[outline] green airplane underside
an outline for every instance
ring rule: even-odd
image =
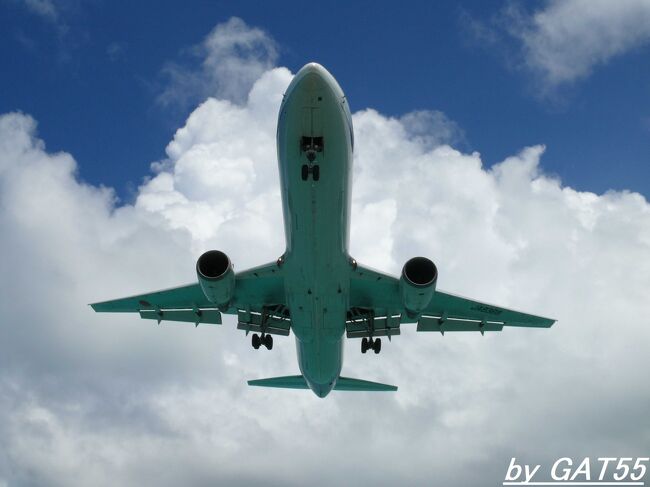
[[[350,308],[367,314],[349,315],[346,323],[347,335],[355,335],[358,329],[367,331],[369,316],[373,315],[375,336],[399,335],[400,323],[417,324],[417,331],[436,331],[440,333],[462,331],[501,331],[504,326],[541,328],[549,328],[555,320],[509,309],[436,290],[430,304],[417,319],[410,318],[401,303],[399,279],[384,273],[357,264],[355,269],[350,271]],[[235,294],[228,306],[219,308],[208,301],[198,283],[124,298],[91,304],[92,309],[97,312],[137,312],[147,319],[188,322],[196,324],[221,324],[221,313],[236,315],[240,318],[247,318],[248,323],[239,321],[240,328],[259,332],[255,318],[265,312],[270,326],[275,325],[283,330],[291,330],[290,319],[277,310],[285,307],[284,276],[282,266],[275,262],[236,274]],[[273,322],[286,320],[286,325]],[[272,333],[286,336],[290,333]]]
[[[398,387],[390,385],[374,382],[344,377],[340,376],[337,380],[333,390],[342,391],[397,391]],[[265,379],[249,380],[248,385],[252,386],[293,389],[310,389],[305,379],[301,374],[294,376],[288,376],[271,378]]]
[[[286,92],[279,114],[277,143],[287,251],[276,261],[235,274],[226,255],[218,251],[205,252],[197,263],[198,282],[170,289],[92,304],[96,312],[135,312],[144,319],[218,325],[222,325],[222,314],[236,315],[238,329],[252,334],[253,347],[272,349],[272,336],[295,335],[301,375],[253,380],[248,385],[311,390],[321,398],[331,391],[395,391],[398,387],[341,376],[344,337],[361,339],[363,352],[381,350],[381,338],[400,335],[401,325],[415,325],[418,332],[500,332],[504,326],[549,328],[554,320],[472,300],[436,289],[437,269],[429,259],[420,257],[408,260],[399,278],[360,265],[348,255],[352,154],[354,139],[350,113],[345,96],[332,76],[321,66],[311,63],[300,70]]]
[[[442,335],[455,332],[486,332],[501,331],[504,326],[546,328],[553,324],[554,320],[508,309],[436,290],[429,306],[418,318],[411,318],[401,304],[399,279],[360,265],[350,271],[350,310],[345,323],[346,337],[351,338],[394,336],[401,334],[401,324],[415,325],[418,332],[438,332]],[[195,283],[171,289],[93,304],[92,308],[98,312],[138,312],[142,318],[160,321],[175,321],[202,324],[222,325],[222,313],[238,316],[237,327],[246,332],[285,336],[290,334],[291,318],[285,307],[283,267],[275,262],[236,274],[235,294],[228,307],[218,308],[207,300],[199,284]],[[339,376],[332,389],[336,391],[397,391],[396,386]],[[296,389],[310,389],[303,375],[248,380],[249,386]]]

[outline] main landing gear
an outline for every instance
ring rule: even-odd
[[[369,349],[373,350],[375,354],[379,354],[381,350],[381,338],[369,338],[363,337],[361,343],[361,352],[365,354]]]
[[[262,344],[270,351],[273,347],[273,339],[272,335],[268,334],[262,334],[261,337],[256,333],[252,335],[252,345],[254,349],[258,350]]]

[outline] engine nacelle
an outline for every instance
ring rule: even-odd
[[[433,262],[429,259],[424,257],[414,257],[407,261],[403,267],[400,279],[400,286],[402,301],[407,312],[411,317],[419,315],[427,306],[432,299],[435,289],[438,273],[437,268]]]
[[[220,307],[228,305],[234,294],[235,284],[235,277],[232,265],[230,260],[226,254],[217,250],[211,250],[202,254],[199,258],[196,265],[198,280],[202,290],[208,300]]]

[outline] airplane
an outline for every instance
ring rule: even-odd
[[[165,290],[92,304],[95,312],[135,312],[145,319],[219,325],[223,314],[237,315],[237,328],[252,334],[252,347],[273,349],[273,336],[295,335],[300,375],[249,380],[251,386],[297,389],[309,389],[322,399],[332,391],[397,391],[396,386],[341,376],[344,338],[360,338],[362,354],[370,350],[379,355],[382,347],[381,337],[400,336],[400,326],[415,324],[417,332],[500,332],[504,326],[549,328],[556,320],[511,310],[444,292],[436,288],[438,273],[436,265],[427,257],[413,257],[405,263],[398,278],[362,265],[348,254],[354,134],[348,101],[334,77],[321,64],[309,63],[297,72],[284,95],[280,108],[277,129],[277,153],[280,177],[286,251],[276,261],[236,273],[228,256],[221,250],[209,250],[200,256],[196,264],[197,282]]]

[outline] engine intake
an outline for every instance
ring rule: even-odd
[[[423,257],[414,257],[406,262],[403,268],[400,280],[400,284],[402,300],[407,313],[411,316],[417,316],[424,310],[432,299],[436,284],[438,275],[437,267],[430,259]]]
[[[235,278],[233,268],[230,260],[226,254],[217,250],[210,250],[201,255],[197,261],[196,268],[199,283],[203,292],[208,300],[220,307],[227,306],[234,294],[235,282]]]

